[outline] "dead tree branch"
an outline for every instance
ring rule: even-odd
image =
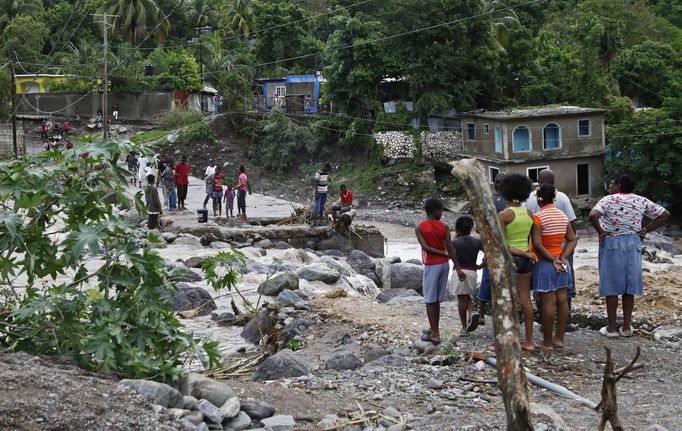
[[[517,294],[511,256],[504,242],[504,238],[493,202],[491,191],[480,163],[475,158],[452,162],[452,174],[459,179],[468,197],[485,252],[486,260],[490,273],[492,296],[493,325],[497,358],[497,375],[499,387],[502,393],[507,417],[507,431],[524,431],[533,430],[526,378],[521,359],[521,349],[518,337]]]
[[[601,392],[601,401],[595,410],[602,410],[602,414],[599,426],[597,431],[604,431],[607,422],[610,424],[613,431],[623,431],[624,429],[618,416],[618,411],[616,392],[616,383],[630,371],[635,368],[635,364],[640,355],[640,347],[637,346],[636,354],[630,363],[617,375],[614,371],[614,366],[612,361],[610,348],[605,347],[606,353],[606,362]]]

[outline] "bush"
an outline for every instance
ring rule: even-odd
[[[185,127],[186,128],[182,129],[178,136],[177,143],[182,144],[188,144],[200,140],[215,140],[215,135],[211,129],[202,121],[198,121]]]
[[[201,112],[187,109],[176,109],[169,112],[162,117],[161,122],[163,128],[171,130],[177,128],[183,127],[183,126],[195,123],[203,120],[203,115]]]
[[[101,198],[112,191],[120,202],[129,200],[123,194],[127,180],[126,170],[117,164],[120,152],[130,152],[134,147],[117,142],[95,142],[64,151],[51,151],[0,164],[0,200],[3,208],[0,212],[0,296],[0,342],[12,349],[36,354],[65,356],[90,369],[115,373],[133,378],[177,379],[182,372],[182,364],[189,360],[200,359],[205,366],[216,365],[219,357],[215,342],[195,339],[183,329],[169,303],[175,288],[168,280],[170,274],[160,256],[148,247],[149,243],[161,241],[156,235],[138,227],[114,211],[113,206]],[[139,192],[134,199],[135,206],[144,213]],[[62,236],[55,242],[55,234]]]

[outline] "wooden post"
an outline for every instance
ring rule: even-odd
[[[602,410],[602,416],[598,427],[598,431],[604,431],[607,423],[609,423],[613,431],[623,431],[624,429],[619,419],[616,392],[616,383],[630,371],[635,369],[635,364],[640,355],[640,347],[637,346],[636,354],[630,363],[625,367],[615,372],[610,348],[605,347],[606,353],[606,362],[605,366],[601,392],[601,401],[595,410]]]
[[[499,223],[490,188],[481,165],[476,159],[465,159],[451,163],[453,175],[459,179],[468,196],[471,207],[483,245],[487,265],[489,269],[492,291],[493,326],[497,359],[497,376],[506,411],[508,431],[526,431],[533,430],[526,378],[522,363],[521,349],[518,337],[518,299],[511,255],[504,241],[504,236]]]

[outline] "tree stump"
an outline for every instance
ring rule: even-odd
[[[480,163],[475,159],[466,159],[452,163],[452,174],[459,179],[468,196],[471,207],[483,245],[490,276],[492,291],[493,326],[497,358],[497,372],[498,384],[503,396],[507,419],[507,431],[527,431],[533,429],[531,417],[526,378],[522,363],[521,349],[518,337],[517,292],[511,255],[506,245],[493,202],[491,190]]]
[[[614,371],[614,367],[611,355],[611,349],[605,346],[606,354],[606,362],[601,392],[601,401],[594,410],[602,410],[601,420],[597,431],[604,431],[607,422],[610,424],[613,431],[623,431],[624,429],[618,416],[618,410],[616,392],[616,383],[630,371],[633,369],[636,362],[640,355],[640,348],[638,345],[635,356],[632,360],[629,365],[623,368],[617,376]]]

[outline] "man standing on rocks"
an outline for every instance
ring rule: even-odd
[[[144,191],[147,212],[148,214],[148,222],[147,227],[150,229],[157,229],[159,225],[159,218],[162,211],[162,206],[155,183],[156,178],[152,173],[147,176],[147,185]]]
[[[554,206],[566,215],[573,231],[576,232],[576,216],[571,202],[566,194],[556,189],[556,194]],[[568,309],[567,329],[570,325],[571,309],[571,301],[576,295],[575,278],[575,274],[573,270],[573,252],[571,252],[567,259],[571,270],[571,283],[568,287],[567,295]],[[524,204],[522,205],[531,211],[531,213],[536,214],[540,212],[540,208],[537,202],[537,190],[533,190]],[[549,169],[543,169],[538,175],[538,181],[539,185],[547,184],[554,185],[555,177],[554,173]],[[540,323],[542,323],[542,317],[543,313],[541,300],[538,292],[533,291],[533,297],[540,316]]]
[[[175,182],[177,186],[178,202],[178,209],[186,210],[185,203],[187,196],[188,185],[189,183],[188,178],[190,174],[190,167],[187,161],[187,157],[183,155],[181,161],[176,165],[175,170]]]
[[[315,200],[313,225],[315,225],[318,220],[322,222],[326,202],[329,176],[331,169],[331,165],[328,161],[323,167],[316,172],[315,177]]]
[[[443,212],[443,203],[437,199],[427,199],[424,208],[428,217],[416,227],[415,232],[422,250],[422,262],[424,266],[423,281],[423,292],[430,329],[422,334],[421,341],[429,341],[439,345],[441,339],[439,330],[440,308],[440,303],[443,299],[447,286],[449,267],[448,259],[452,260],[460,281],[466,279],[466,275],[462,270],[457,259],[457,255],[452,243],[449,227],[440,220]]]

